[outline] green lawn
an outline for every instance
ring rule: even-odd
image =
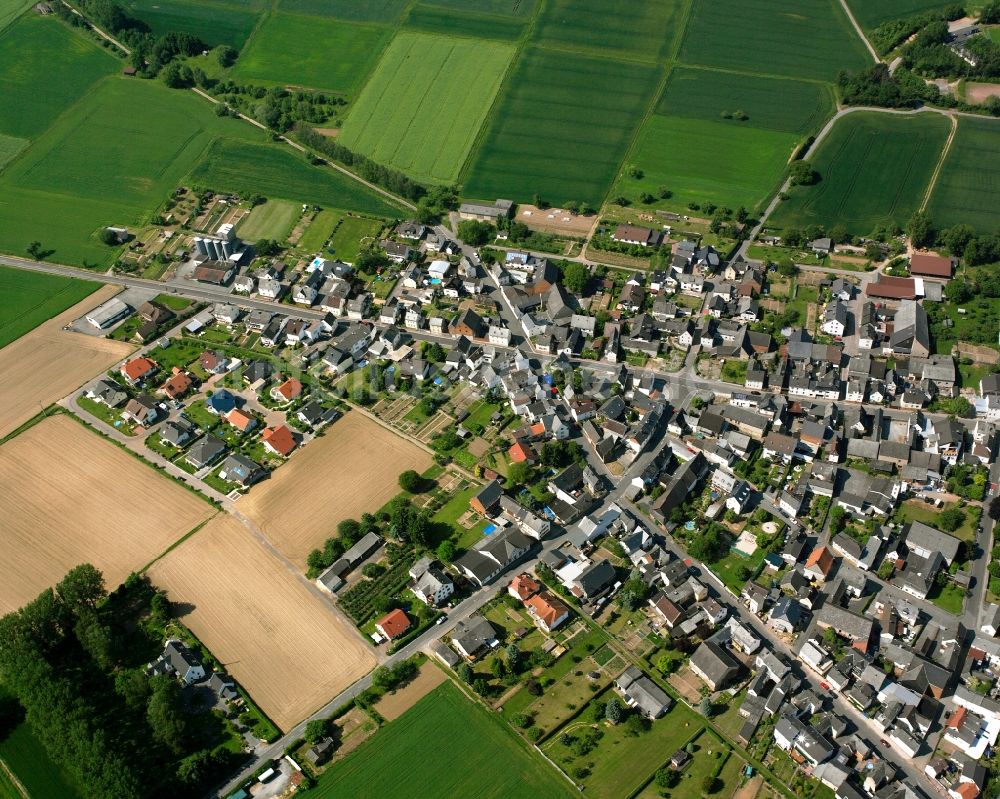
[[[60,115],[85,94],[96,81],[120,68],[120,62],[97,45],[83,33],[71,29],[53,17],[41,17],[33,13],[23,17],[0,37],[0,94],[4,99],[0,106],[0,134],[31,140],[41,133]],[[0,29],[3,25],[4,6],[0,5]]]
[[[914,521],[918,521],[940,530],[938,519],[941,512],[953,507],[958,503],[946,503],[940,510],[917,499],[904,501],[900,506],[895,516],[899,521],[906,523]],[[965,520],[959,528],[949,534],[964,541],[971,542],[975,540],[975,531],[978,521],[973,517],[969,507],[961,508],[965,515]]]
[[[996,146],[997,135],[1000,131],[1000,121],[984,118],[960,118],[958,129],[931,196],[928,209],[936,224],[943,228],[961,223],[968,223],[981,232],[994,232],[1000,224],[1000,155]]]
[[[240,224],[237,232],[243,240],[255,242],[261,239],[272,239],[278,241],[284,241],[290,233],[294,224],[301,214],[301,204],[286,200],[272,200],[254,208],[249,215]]]
[[[683,29],[683,22],[690,0],[648,0],[638,3],[627,0],[547,0],[536,25],[533,38],[541,44],[576,50],[589,50],[605,55],[659,62],[672,53]]]
[[[469,37],[481,39],[499,39],[508,41],[517,39],[522,33],[527,22],[523,19],[474,12],[469,13],[459,8],[447,8],[425,3],[420,3],[413,7],[405,22],[406,28],[420,30],[441,35]]]
[[[571,200],[598,205],[609,188],[659,79],[659,68],[644,63],[614,60],[532,47],[522,53],[506,85],[481,146],[473,158],[465,183],[464,194],[468,197],[530,199],[536,192],[543,200],[559,205]]]
[[[353,799],[360,796],[377,796],[381,799],[412,797],[416,785],[441,796],[516,799],[553,799],[575,795],[566,782],[547,764],[531,752],[501,720],[470,700],[449,682],[441,685],[321,777],[313,792],[318,799]]]
[[[347,118],[338,140],[348,147],[366,154],[376,160],[399,168],[420,180],[450,183],[455,181],[496,94],[513,53],[513,46],[504,43],[404,32],[394,39]]]
[[[858,111],[840,119],[811,160],[820,177],[818,184],[793,188],[788,200],[779,205],[769,222],[779,227],[801,227],[809,224],[844,225],[852,234],[867,235],[878,225],[895,224],[903,226],[921,202],[949,132],[949,121],[937,114],[925,114],[912,117]]]
[[[352,95],[377,61],[380,54],[391,37],[391,29],[382,27],[349,23],[325,17],[276,12],[268,17],[256,31],[232,71],[234,76],[252,81],[323,89]]]
[[[259,17],[260,13],[215,0],[129,0],[127,7],[130,12],[149,26],[154,36],[160,36],[170,32],[187,33],[195,36],[209,46],[228,45],[238,50],[245,44]]]
[[[748,362],[736,359],[730,359],[725,362],[722,369],[722,380],[740,385],[745,384]]]
[[[362,248],[373,243],[384,225],[382,220],[350,215],[345,215],[334,230],[329,242],[329,248],[337,258],[353,264]]]
[[[192,174],[192,180],[200,186],[219,190],[246,193],[258,192],[271,198],[281,198],[323,206],[392,217],[398,216],[401,211],[356,181],[332,169],[313,167],[286,149],[260,144],[223,139],[215,142]]]
[[[5,738],[0,741],[0,758],[23,785],[32,799],[82,799],[84,792],[75,787],[69,775],[65,774],[50,757],[27,723],[22,722]]]
[[[815,79],[833,83],[840,69],[858,70],[871,62],[863,43],[853,30],[837,0],[799,0],[791,8],[785,0],[718,0],[714,3],[695,3],[681,46],[680,59],[684,63],[717,67],[737,71]]]
[[[100,283],[32,272],[8,267],[0,266],[0,347],[5,346],[25,333],[80,301],[97,289]]]
[[[962,614],[964,599],[966,595],[966,590],[953,583],[949,582],[940,591],[935,585],[928,595],[928,599],[936,605],[947,612],[957,616]]]
[[[329,239],[341,216],[338,212],[324,209],[315,216],[299,240],[298,247],[308,252],[318,252]]]
[[[614,726],[602,722],[599,727],[605,733],[593,751],[581,758],[575,757],[570,749],[559,742],[559,735],[553,736],[543,747],[544,751],[569,773],[579,765],[590,764],[590,774],[581,781],[585,795],[593,799],[617,799],[623,796],[629,796],[648,780],[653,773],[677,750],[704,728],[699,716],[679,702],[663,717],[653,722],[650,730],[634,738],[627,735],[624,723]],[[700,795],[701,786],[693,782],[689,785],[682,779],[681,785],[673,793],[683,797]],[[589,707],[581,713],[580,719],[593,718]],[[613,693],[608,692],[600,697],[600,701],[607,701]]]

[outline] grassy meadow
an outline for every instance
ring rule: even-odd
[[[822,177],[816,185],[792,188],[789,199],[778,206],[769,222],[778,227],[799,227],[814,223],[830,226],[842,223],[852,234],[867,235],[876,225],[894,223],[903,226],[921,203],[949,132],[949,121],[936,113],[908,116],[879,113],[855,112],[840,119],[810,161]]]
[[[680,59],[683,63],[709,66],[738,71],[822,80],[832,82],[840,69],[860,69],[871,61],[862,41],[853,30],[837,0],[801,0],[791,5],[785,0],[718,0],[714,3],[695,3],[681,46]]]
[[[1000,132],[1000,121],[984,118],[962,117],[958,123],[958,129],[933,190],[928,208],[936,224],[945,227],[960,223],[968,223],[981,232],[995,232],[1000,226],[1000,155],[997,148],[997,137]]]
[[[525,19],[531,17],[540,0],[427,0],[427,4],[454,10],[459,10]]]
[[[560,799],[577,795],[554,769],[532,753],[503,721],[463,695],[451,682],[445,682],[422,699],[402,716],[390,723],[320,778],[318,787],[312,790],[317,799],[353,799],[360,796],[377,796],[383,799],[410,799],[415,785],[425,786],[439,796],[475,796],[481,799]],[[442,742],[447,742],[448,754],[442,755]]]
[[[514,50],[507,44],[404,32],[395,38],[350,113],[338,138],[345,146],[365,154],[380,162],[390,164],[423,181],[450,182],[456,180],[477,133],[493,101]]]
[[[544,200],[557,205],[573,200],[597,205],[602,201],[656,88],[659,72],[653,65],[591,57],[580,54],[531,47],[524,52],[511,75],[465,181],[465,196],[485,198],[508,197],[527,200],[536,191]]]
[[[467,37],[479,39],[489,39],[514,40],[521,36],[527,23],[524,19],[476,12],[470,13],[458,8],[446,8],[436,5],[421,3],[413,7],[405,22],[406,29],[420,30],[440,35]]]
[[[651,61],[660,61],[671,53],[677,38],[682,30],[684,17],[690,0],[647,0],[637,3],[632,0],[546,0],[534,32],[534,40],[540,44],[575,50],[591,50],[604,55]]]
[[[285,149],[243,141],[221,139],[216,141],[191,175],[192,182],[199,187],[242,193],[259,193],[269,198],[285,199],[382,216],[398,216],[401,211],[357,182],[329,168],[317,168],[310,165],[300,156]]]
[[[154,35],[158,36],[170,32],[186,33],[196,36],[203,42],[211,47],[228,45],[240,50],[246,42],[259,18],[259,12],[225,2],[214,0],[129,0],[127,7],[131,14],[147,24]]]
[[[30,0],[0,0],[0,32],[13,22],[21,14],[35,3]]]
[[[394,22],[401,16],[410,0],[279,0],[280,10],[311,15],[324,16],[356,22]]]
[[[80,32],[71,29],[54,18],[29,14],[20,19],[0,36],[0,95],[4,98],[0,105],[0,134],[30,140],[42,133],[64,111],[83,96],[96,81],[120,68],[120,62]]]
[[[98,283],[0,266],[0,348],[85,298],[99,287]]]
[[[7,737],[0,741],[0,758],[19,780],[32,799],[83,799],[84,791],[75,786],[51,759],[41,743],[26,722],[22,722]],[[20,792],[14,795],[20,798]]]
[[[391,38],[392,30],[385,27],[345,22],[331,18],[277,12],[268,17],[255,33],[232,70],[233,76],[248,81],[313,88],[348,94],[354,93],[377,62],[380,54]]]
[[[255,242],[261,239],[270,239],[280,241],[284,241],[292,230],[292,226],[301,214],[301,204],[286,200],[271,200],[263,204],[256,206],[251,212],[240,224],[237,232],[243,240]]]

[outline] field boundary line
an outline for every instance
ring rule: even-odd
[[[678,59],[677,64],[683,68],[760,78],[819,84],[830,86],[835,85],[830,81],[817,78],[791,75],[786,75],[750,70],[741,70],[699,63],[691,63],[682,61]]]
[[[137,573],[142,574],[148,571],[153,565],[166,556],[202,529],[207,524],[223,512],[217,509],[216,513],[201,522],[170,545],[162,552],[141,568],[137,569]]]
[[[24,799],[31,799],[30,795],[18,778],[2,758],[0,758],[0,767],[18,792],[20,792]]]
[[[951,126],[951,130],[943,148],[937,164],[928,184],[927,188],[919,209],[921,212],[925,211],[930,200],[950,151],[954,139],[957,133],[959,125],[957,117],[953,115],[949,115]]]
[[[861,39],[869,53],[873,58],[876,63],[881,63],[881,59],[855,18],[846,0],[839,0],[839,3],[854,30]]]

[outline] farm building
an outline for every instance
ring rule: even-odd
[[[927,253],[915,253],[910,259],[910,273],[914,276],[948,279],[952,277],[954,266],[954,258]]]

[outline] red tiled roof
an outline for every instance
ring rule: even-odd
[[[547,627],[551,628],[558,618],[568,611],[568,607],[560,600],[548,592],[544,591],[524,601],[525,607]]]
[[[806,567],[818,566],[819,570],[826,576],[832,567],[834,558],[831,550],[824,546],[821,546],[814,549],[809,556],[806,563]]]
[[[531,460],[531,450],[522,443],[521,442],[517,442],[509,448],[508,453],[511,461],[516,463]]]
[[[953,269],[953,262],[951,258],[927,253],[916,253],[911,257],[910,266],[910,273],[914,275],[925,276],[951,278]]]
[[[523,601],[525,601],[540,590],[541,584],[536,580],[526,573],[516,575],[509,585],[509,591]]]
[[[302,392],[303,387],[300,381],[295,378],[290,378],[277,388],[278,393],[282,395],[285,399],[290,401],[299,396]]]
[[[965,707],[960,707],[953,712],[948,721],[946,726],[953,729],[959,729],[963,720],[967,714],[967,711]]]
[[[882,275],[880,274],[877,281],[866,284],[865,291],[868,296],[880,297],[890,299],[916,299],[915,281],[911,278],[904,278]]]
[[[388,638],[393,639],[401,635],[409,629],[411,625],[410,621],[404,611],[400,609],[394,609],[376,623],[376,625]]]
[[[131,380],[137,380],[150,373],[156,369],[156,364],[148,358],[143,357],[139,357],[125,363],[121,368],[122,373]]]
[[[175,398],[181,396],[187,392],[193,384],[191,377],[186,372],[177,372],[163,384],[163,389],[169,398]]]
[[[253,421],[253,417],[246,413],[238,409],[232,409],[226,416],[227,422],[241,431],[247,430]]]
[[[296,448],[296,443],[292,431],[285,425],[266,429],[262,436],[263,442],[283,456],[289,455]]]

